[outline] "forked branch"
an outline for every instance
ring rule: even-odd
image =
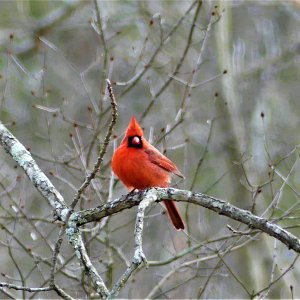
[[[93,283],[95,289],[102,298],[115,297],[125,284],[135,270],[147,261],[142,250],[142,234],[145,210],[151,203],[167,200],[186,202],[201,206],[245,224],[251,228],[259,230],[277,239],[296,252],[300,254],[300,242],[298,238],[273,222],[255,215],[248,211],[236,207],[225,201],[200,193],[194,193],[190,191],[171,188],[153,188],[123,196],[101,206],[91,209],[71,213],[71,210],[66,205],[63,198],[43,172],[40,169],[29,152],[9,131],[1,122],[0,125],[0,143],[4,148],[23,169],[32,183],[40,192],[52,207],[57,217],[67,225],[67,233],[69,240],[74,248],[78,258],[82,263],[87,274]],[[135,242],[135,253],[131,263],[124,273],[113,287],[111,291],[108,290],[104,282],[91,262],[85,248],[81,235],[79,231],[79,227],[90,222],[98,221],[105,217],[129,208],[134,206],[138,206],[138,210],[134,236]],[[11,288],[17,288],[13,286],[8,286]],[[7,286],[5,283],[1,286]]]

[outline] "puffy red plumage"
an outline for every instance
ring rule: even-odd
[[[120,146],[116,150],[112,159],[112,168],[114,172],[123,183],[129,190],[134,189],[145,189],[151,187],[168,187],[171,182],[171,175],[174,174],[183,178],[183,176],[174,163],[162,154],[143,137],[143,132],[135,117],[132,117]],[[164,202],[172,222],[176,229],[184,229],[184,224],[175,204],[174,201],[169,200]]]

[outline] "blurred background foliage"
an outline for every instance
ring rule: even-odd
[[[40,166],[69,203],[95,161],[110,119],[110,105],[105,90],[105,77],[113,81],[119,115],[114,140],[109,147],[102,169],[76,209],[84,209],[98,205],[127,192],[117,180],[112,186],[110,163],[113,149],[119,143],[132,114],[141,120],[147,138],[176,163],[187,179],[173,182],[176,187],[204,192],[270,219],[299,236],[299,201],[300,169],[299,156],[300,70],[299,65],[300,43],[300,1],[146,1],[97,1],[50,1],[24,1],[0,1],[0,119],[31,152]],[[295,254],[279,242],[259,233],[241,234],[249,228],[202,208],[180,203],[180,209],[187,225],[186,233],[174,231],[162,207],[157,205],[148,212],[144,233],[144,250],[151,267],[137,271],[119,295],[124,298],[145,298],[148,294],[155,298],[247,298],[261,291],[262,298],[300,298],[300,266]],[[52,248],[59,229],[52,221],[51,209],[5,152],[1,151],[0,192],[1,196],[0,221],[2,226],[0,252],[2,281],[32,286],[48,285]],[[133,253],[134,208],[87,227],[84,234],[90,257],[109,287],[120,277]],[[57,274],[61,287],[77,298],[92,297],[92,289],[68,243],[64,241]],[[56,297],[52,292],[41,294],[2,290],[2,297]],[[187,248],[190,252],[173,261],[165,261]],[[235,234],[226,227],[227,223],[239,231]],[[173,271],[168,280],[164,276]],[[286,274],[274,283],[287,269]],[[161,261],[159,267],[153,261]]]

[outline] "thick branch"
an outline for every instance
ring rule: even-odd
[[[30,180],[33,184],[48,202],[53,208],[56,216],[59,220],[65,221],[69,210],[65,204],[64,200],[62,196],[47,177],[40,169],[31,155],[26,149],[7,129],[0,121],[0,143],[4,148],[12,157],[23,169]]]
[[[85,271],[88,276],[91,280],[97,293],[102,297],[100,298],[105,298],[109,295],[109,291],[106,287],[104,282],[93,265],[88,255],[83,241],[82,236],[78,228],[71,219],[72,215],[71,216],[68,223],[68,228],[66,229],[66,233],[70,242],[75,250],[76,255],[83,265]]]
[[[110,81],[107,78],[107,85],[112,108],[112,119],[105,138],[103,147],[101,149],[93,170],[87,177],[85,181],[78,191],[72,202],[70,210],[65,204],[64,200],[60,193],[58,192],[44,173],[40,169],[29,152],[7,129],[0,121],[0,143],[4,148],[23,169],[33,184],[53,208],[57,218],[68,224],[67,234],[78,258],[82,263],[88,275],[91,279],[97,292],[102,298],[106,298],[109,293],[102,279],[95,268],[92,264],[87,253],[80,233],[77,226],[72,226],[73,221],[68,222],[71,215],[72,211],[84,190],[95,176],[100,167],[107,149],[112,133],[113,127],[116,122],[117,114],[117,107]],[[55,284],[54,276],[56,261],[56,256],[60,249],[62,232],[61,230],[61,235],[56,245],[53,255],[53,265],[51,279],[51,288],[55,290],[58,294],[65,298],[71,298],[66,293]]]
[[[297,237],[275,224],[263,218],[257,216],[248,211],[241,209],[222,200],[200,193],[194,193],[190,191],[182,190],[171,188],[154,188],[134,193],[120,197],[120,198],[96,208],[91,209],[74,213],[71,217],[73,221],[77,223],[77,227],[93,221],[97,221],[106,216],[114,214],[137,205],[146,197],[152,197],[156,199],[155,201],[158,202],[165,200],[171,200],[192,203],[209,209],[245,224],[251,228],[260,230],[277,239],[284,243],[288,248],[300,253],[300,242]]]
[[[113,287],[109,296],[111,298],[115,298],[118,294],[120,290],[124,287],[126,283],[129,279],[134,271],[144,264],[148,265],[146,258],[143,252],[142,245],[142,236],[144,221],[145,211],[148,206],[156,200],[156,197],[153,197],[149,192],[141,202],[138,207],[138,210],[136,219],[134,235],[135,249],[134,255],[131,263],[128,267],[124,273]]]

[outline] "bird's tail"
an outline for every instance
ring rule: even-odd
[[[174,201],[170,200],[166,201],[164,201],[164,203],[165,205],[171,220],[175,228],[178,230],[184,229],[184,224],[182,219],[176,206]]]

